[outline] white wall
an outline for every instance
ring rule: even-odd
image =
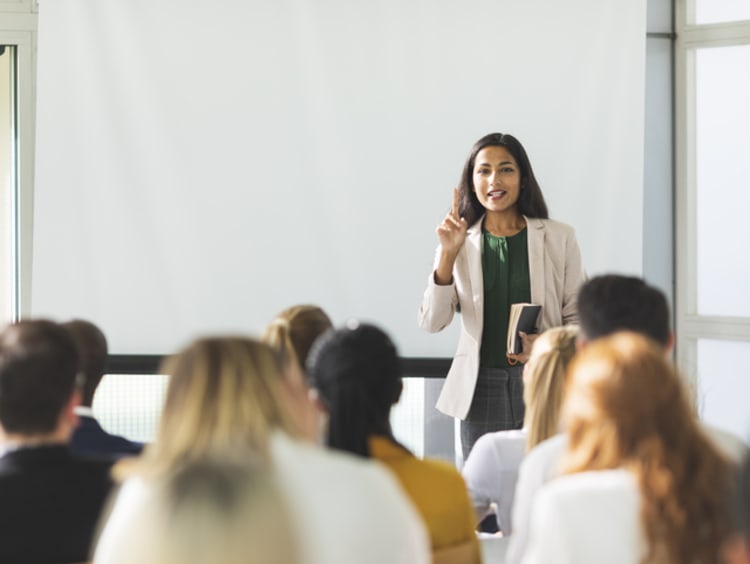
[[[615,3],[586,0],[561,5],[540,1],[408,3],[384,0],[361,7],[342,1],[258,3],[227,1],[219,11],[203,2],[54,0],[40,3],[37,169],[32,314],[59,317],[83,315],[104,327],[116,353],[164,353],[194,334],[212,331],[258,331],[277,311],[291,303],[310,301],[324,305],[338,322],[351,316],[377,321],[393,332],[405,356],[451,356],[455,335],[429,336],[415,326],[416,309],[432,262],[436,226],[450,202],[450,194],[472,142],[490,130],[510,131],[526,144],[554,217],[577,227],[586,266],[591,274],[611,270],[642,273],[643,123],[645,2]]]

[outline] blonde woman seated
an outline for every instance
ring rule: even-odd
[[[398,402],[402,389],[402,373],[396,348],[385,333],[372,325],[352,324],[351,328],[346,328],[327,333],[317,341],[310,356],[308,368],[312,383],[329,414],[327,443],[330,447],[380,461],[391,469],[420,512],[429,530],[436,561],[443,561],[439,553],[459,546],[463,547],[452,561],[474,564],[481,561],[480,549],[474,529],[474,516],[461,475],[453,466],[443,462],[418,459],[393,436],[389,420],[391,407]]]
[[[663,349],[642,337],[627,332],[591,342],[573,361],[563,411],[569,437],[563,475],[544,486],[536,497],[525,563],[626,564],[654,563],[677,564],[706,564],[718,562],[720,546],[728,532],[729,522],[727,501],[731,472],[730,464],[699,427],[680,377],[664,356]]]
[[[262,341],[272,346],[286,357],[289,368],[285,382],[289,393],[295,398],[296,408],[294,414],[306,438],[318,442],[322,442],[324,416],[314,399],[310,397],[305,368],[310,349],[317,338],[333,327],[331,320],[321,308],[313,305],[298,305],[282,310],[263,332]]]
[[[294,439],[299,433],[282,383],[285,370],[278,353],[265,344],[241,336],[198,339],[165,363],[161,372],[170,376],[166,400],[156,440],[147,447],[136,473],[124,483],[96,547],[94,561],[98,564],[119,563],[119,554],[128,550],[130,541],[128,530],[143,516],[156,484],[183,466],[212,456],[225,457],[235,453],[252,453],[259,463],[269,468],[278,483],[290,511],[292,526],[287,533],[291,541],[298,540],[303,564],[400,563],[425,563],[429,561],[428,537],[418,515],[387,471],[375,464],[327,451],[320,447]]]
[[[110,562],[148,564],[291,564],[299,563],[298,549],[292,535],[289,511],[277,485],[268,471],[255,465],[252,457],[235,456],[233,460],[209,459],[191,462],[153,481],[152,495],[143,505],[139,516],[122,525],[120,551],[111,553]]]
[[[577,328],[573,326],[550,328],[536,339],[529,360],[525,365],[523,373],[525,412],[523,429],[485,433],[474,445],[462,471],[476,514],[478,523],[490,513],[494,503],[498,527],[504,536],[512,532],[511,515],[519,467],[526,453],[539,443],[559,432],[559,416],[562,404],[566,370],[576,351]]]

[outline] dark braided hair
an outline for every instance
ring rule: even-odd
[[[354,323],[345,328],[330,331],[317,340],[308,358],[307,369],[312,384],[317,390],[329,413],[329,424],[327,442],[329,446],[369,458],[368,436],[375,434],[391,436],[389,416],[391,406],[398,401],[402,388],[402,371],[397,349],[386,333],[372,325]]]

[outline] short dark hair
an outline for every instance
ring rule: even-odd
[[[669,306],[665,295],[661,290],[649,285],[643,279],[636,277],[610,274],[594,277],[583,284],[579,291],[577,302],[578,313],[582,336],[589,341],[624,330],[635,332],[648,337],[665,347],[669,345],[671,338]]]
[[[477,141],[472,148],[464,166],[459,184],[459,215],[464,218],[469,226],[476,222],[486,210],[477,198],[474,188],[473,177],[474,167],[477,155],[482,149],[491,146],[503,147],[512,155],[520,169],[520,175],[521,189],[517,205],[518,212],[528,217],[548,219],[548,210],[543,195],[534,174],[530,161],[524,148],[520,142],[510,134],[496,133],[490,133]]]
[[[312,384],[328,409],[329,420],[327,441],[328,446],[369,457],[368,437],[374,434],[390,434],[388,419],[392,405],[398,401],[402,388],[402,368],[396,347],[386,333],[373,325],[359,324],[350,327],[328,331],[316,341],[309,355],[307,369]]]
[[[98,326],[87,320],[75,319],[62,324],[71,334],[78,348],[80,364],[79,371],[83,377],[82,386],[82,405],[91,407],[96,389],[106,371],[108,352],[108,345],[105,335]]]
[[[59,324],[45,320],[24,320],[7,326],[0,334],[0,423],[6,433],[33,434],[51,433],[56,428],[62,411],[75,389],[78,366],[78,352],[72,336]]]

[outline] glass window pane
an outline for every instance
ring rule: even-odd
[[[424,378],[404,378],[402,395],[399,401],[391,410],[391,423],[393,434],[399,441],[416,455],[422,457],[424,452]]]
[[[703,339],[698,341],[698,381],[697,400],[699,412],[702,420],[709,424],[731,432],[747,442],[750,437],[750,411],[747,404],[747,399],[750,395],[750,374],[747,369],[748,359],[750,359],[750,342],[724,341]]]
[[[123,436],[131,440],[142,442],[151,442],[155,437],[161,412],[166,395],[168,376],[162,375],[145,375],[111,374],[105,376],[97,388],[92,406],[95,416],[105,430],[111,433]]]
[[[750,2],[747,0],[695,0],[695,24],[705,24],[725,22],[732,22],[744,20],[750,20]]]
[[[0,45],[0,229],[0,323],[10,321],[12,317],[13,287],[13,270],[12,266],[13,256],[12,246],[13,238],[12,230],[15,223],[13,219],[13,192],[14,150],[13,146],[14,140],[13,77],[14,47]]]
[[[154,440],[166,395],[168,376],[154,375],[110,374],[105,376],[97,389],[93,404],[94,414],[104,429],[111,433],[123,436],[135,441],[150,442]],[[446,420],[452,429],[453,419],[438,413],[434,406],[434,397],[442,385],[443,379],[407,378],[403,380],[404,386],[400,400],[391,413],[391,425],[396,438],[418,456],[442,457],[453,462],[453,433],[445,433],[445,425],[440,427],[439,445],[435,436],[431,438],[429,448],[425,449],[425,422],[438,418]],[[424,395],[426,387],[430,390],[429,398]]]
[[[696,210],[698,315],[750,316],[750,270],[747,259],[747,243],[750,239],[750,222],[747,218],[747,211],[750,207],[750,106],[750,45],[700,49],[696,53]]]

